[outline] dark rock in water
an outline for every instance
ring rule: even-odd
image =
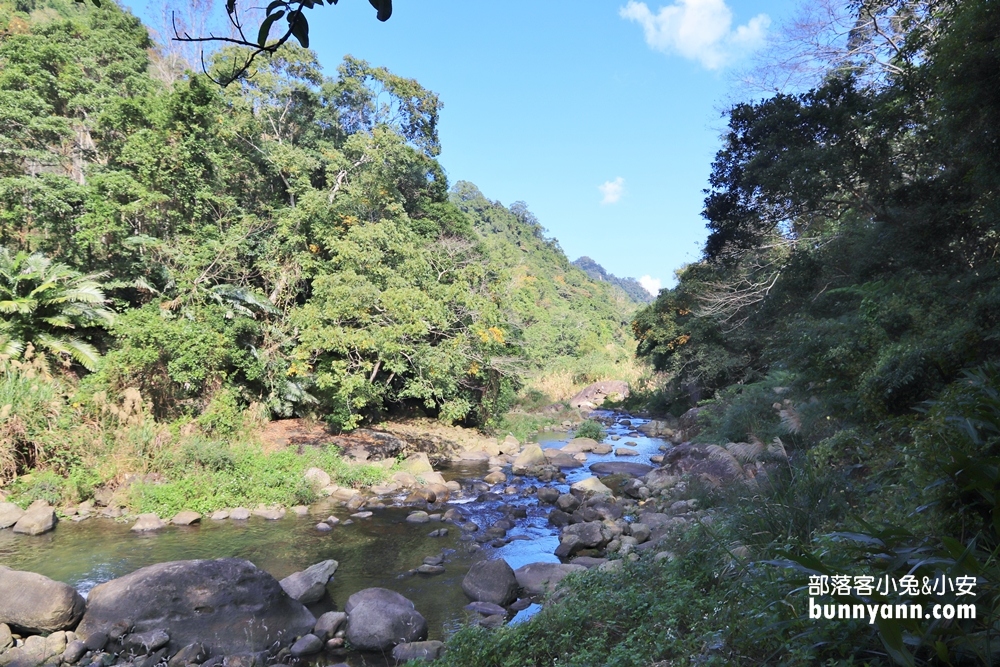
[[[431,575],[442,574],[446,571],[444,567],[440,565],[433,565],[423,564],[417,568],[417,572],[421,574]]]
[[[551,524],[557,527],[562,527],[571,524],[571,518],[569,514],[558,509],[554,509],[548,514],[548,519]]]
[[[463,580],[462,585],[463,590],[470,599],[477,601],[483,601],[503,606],[511,603],[516,597],[518,586],[513,569],[502,559],[478,561],[471,567],[469,572]]]
[[[416,611],[412,602],[398,593],[382,588],[369,588],[358,592],[350,596],[344,610],[348,614],[347,639],[358,650],[384,651],[398,644],[422,640],[427,637],[427,623],[423,616]]]
[[[536,493],[539,502],[549,504],[554,503],[560,495],[559,490],[553,487],[541,487]]]
[[[0,565],[0,622],[8,625],[15,631],[31,633],[46,633],[73,628],[84,613],[85,601],[75,589],[63,583],[54,581],[39,574],[15,570]]]
[[[571,564],[580,565],[588,569],[596,567],[606,562],[609,559],[603,558],[598,558],[586,556],[578,556],[571,561]]]
[[[123,619],[129,619],[135,633],[161,629],[169,635],[168,652],[173,653],[192,643],[202,643],[210,654],[231,656],[257,653],[271,649],[277,643],[286,643],[311,631],[316,620],[303,604],[290,598],[272,576],[245,560],[229,559],[177,561],[153,565],[95,587],[89,594],[86,612],[76,633],[88,638],[94,633],[107,632]]]
[[[392,652],[393,659],[400,663],[406,662],[412,660],[436,660],[441,656],[444,650],[444,645],[442,641],[433,640],[431,641],[413,642],[396,645]]]
[[[319,617],[313,630],[313,634],[324,640],[334,636],[340,628],[347,620],[347,614],[344,612],[337,612],[331,611],[323,614]]]
[[[580,500],[571,494],[562,494],[557,499],[556,504],[559,509],[565,512],[572,512],[580,506],[581,502]]]
[[[333,576],[339,564],[334,560],[326,560],[311,566],[305,570],[290,575],[279,582],[283,590],[292,598],[304,604],[310,604],[321,599],[326,591],[327,584]]]
[[[525,565],[515,570],[515,576],[518,583],[528,595],[539,595],[546,592],[552,592],[557,584],[567,575],[573,572],[584,571],[588,569],[580,565],[542,562]]]
[[[598,462],[591,465],[590,469],[593,474],[598,475],[604,475],[623,474],[635,477],[640,477],[652,471],[653,467],[649,465],[638,463],[613,461],[615,462]]]
[[[319,653],[323,648],[324,642],[318,637],[312,634],[306,634],[296,641],[291,647],[290,652],[293,657],[299,657]]]
[[[521,598],[516,601],[510,605],[509,609],[516,612],[521,611],[531,606],[533,603],[530,598]]]
[[[463,607],[466,609],[487,616],[498,614],[506,614],[506,610],[501,606],[492,603],[479,601],[475,601]]]

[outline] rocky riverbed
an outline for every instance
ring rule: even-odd
[[[690,415],[677,422],[653,422],[617,413],[594,413],[609,426],[604,443],[559,433],[543,434],[538,444],[474,437],[439,448],[410,454],[389,483],[363,491],[335,487],[323,470],[309,470],[305,477],[325,499],[307,508],[232,508],[204,517],[188,511],[166,519],[150,515],[126,518],[111,504],[76,507],[58,526],[52,508],[39,503],[27,511],[0,505],[0,515],[14,530],[0,530],[0,561],[16,569],[0,571],[0,666],[128,664],[137,667],[196,664],[235,667],[320,657],[324,663],[376,664],[437,655],[447,634],[465,622],[494,627],[528,618],[566,575],[592,568],[615,569],[628,560],[670,558],[670,533],[713,516],[686,495],[688,480],[696,476],[709,484],[751,483],[769,458],[784,455],[756,444],[692,445],[679,440],[693,433]],[[370,436],[352,442],[353,457],[377,461],[408,437],[404,429],[394,434]],[[118,521],[82,519],[95,514],[118,516]],[[44,624],[28,618],[32,614],[60,620]],[[61,609],[47,609],[42,600],[60,600]]]

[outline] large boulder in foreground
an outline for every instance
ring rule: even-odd
[[[86,612],[76,633],[83,637],[99,632],[108,633],[115,624],[126,621],[132,624],[134,634],[162,629],[171,637],[166,651],[168,656],[193,643],[200,643],[212,655],[251,654],[269,650],[276,644],[285,644],[311,631],[317,620],[303,604],[290,598],[272,576],[246,560],[228,559],[175,561],[145,567],[125,576],[94,587],[88,596]]]
[[[474,564],[462,582],[462,588],[466,595],[473,600],[487,602],[503,606],[511,604],[517,598],[518,584],[513,569],[502,559],[480,561]]]
[[[84,612],[85,602],[82,596],[72,587],[35,573],[14,570],[0,565],[0,623],[6,624],[16,631],[31,633],[47,633],[71,629],[79,622]]]
[[[423,640],[427,637],[427,623],[423,616],[416,611],[412,602],[398,593],[382,588],[368,588],[360,591],[350,596],[345,606],[345,611],[348,615],[346,636],[351,645],[359,650],[376,651],[385,651],[396,645]]]

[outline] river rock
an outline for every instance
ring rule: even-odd
[[[512,469],[515,474],[522,474],[531,468],[546,464],[547,460],[541,448],[536,444],[530,444],[525,447],[517,456],[512,464]]]
[[[571,485],[570,490],[585,497],[595,495],[612,495],[611,489],[606,486],[595,476],[590,476]]]
[[[556,501],[556,505],[558,509],[564,512],[571,513],[579,507],[581,503],[579,499],[571,494],[561,494]]]
[[[660,468],[648,473],[645,478],[645,484],[654,495],[662,490],[671,488],[678,483],[679,477],[666,469]]]
[[[86,646],[83,641],[75,640],[68,643],[61,657],[62,662],[68,664],[74,664],[80,660],[86,652],[87,650]]]
[[[230,512],[223,510],[219,510],[211,513],[210,519],[214,521],[221,521],[230,518]]]
[[[398,593],[382,588],[369,588],[358,592],[350,596],[344,609],[348,616],[346,637],[352,646],[359,650],[378,651],[387,650],[394,645],[422,640],[427,637],[427,623],[423,616],[416,611],[412,602]]]
[[[474,564],[462,582],[462,589],[470,599],[506,606],[516,599],[518,584],[513,569],[502,559],[480,561]]]
[[[159,530],[163,528],[167,525],[159,516],[154,513],[139,514],[137,521],[130,529],[133,532],[147,532]]]
[[[313,634],[323,640],[333,637],[347,620],[347,614],[344,612],[331,611],[323,614],[318,618],[313,630]]]
[[[545,454],[548,460],[548,464],[554,466],[561,468],[569,468],[580,467],[584,464],[572,454],[558,450],[548,449]],[[585,460],[586,454],[580,454]],[[552,451],[551,455],[547,454]]]
[[[35,573],[14,570],[0,565],[0,623],[6,624],[15,631],[36,633],[60,631],[74,627],[83,614],[85,605],[84,599],[74,588]]]
[[[312,490],[317,493],[324,488],[330,486],[332,481],[330,475],[323,470],[317,467],[311,467],[304,472],[303,477]]]
[[[616,380],[606,380],[593,383],[570,398],[569,403],[572,408],[581,408],[589,410],[599,407],[604,403],[605,399],[610,399],[614,401],[620,401],[629,396],[629,387],[627,382]]]
[[[508,434],[499,445],[499,452],[504,455],[511,456],[516,456],[520,449],[520,443],[517,438],[512,435]]]
[[[326,591],[327,584],[333,576],[339,565],[338,561],[330,559],[313,565],[305,570],[292,574],[280,581],[281,588],[292,598],[304,604],[310,604],[321,599]]]
[[[291,646],[290,652],[293,657],[300,657],[313,654],[318,653],[323,649],[324,642],[318,636],[311,634],[305,634]]]
[[[503,472],[497,471],[488,474],[484,477],[484,481],[488,484],[492,485],[499,484],[506,482],[507,476]]]
[[[445,646],[442,641],[432,640],[431,641],[411,642],[400,644],[394,647],[392,653],[393,659],[400,663],[415,660],[426,660],[430,661],[438,659],[443,653]]]
[[[14,642],[10,628],[6,623],[0,623],[0,653],[13,646]]]
[[[566,564],[546,562],[538,562],[523,566],[514,571],[517,582],[526,594],[534,596],[554,591],[556,586],[564,577],[573,572],[586,571],[586,567],[576,564]]]
[[[204,646],[199,643],[192,643],[180,649],[168,662],[168,667],[182,667],[185,665],[202,663],[208,658],[208,654]]]
[[[626,456],[630,457],[633,456],[638,456],[639,454],[638,450],[630,447],[622,446],[615,450],[614,454],[619,457]]]
[[[249,519],[252,513],[246,508],[239,507],[234,509],[230,513],[230,519],[238,521],[245,521]]]
[[[426,523],[430,521],[428,513],[424,511],[416,511],[411,513],[407,516],[405,520],[409,523]]]
[[[26,513],[19,507],[13,503],[4,502],[0,504],[0,529],[8,528],[16,524],[19,519]]]
[[[428,458],[426,453],[420,452],[410,455],[400,463],[401,470],[417,477],[422,476],[426,473],[433,472],[433,468]]]
[[[641,477],[647,474],[653,470],[653,466],[639,463],[612,461],[610,462],[598,462],[591,465],[589,470],[596,475],[607,475],[622,474],[634,477]]]
[[[464,609],[478,613],[487,616],[499,614],[505,615],[507,613],[505,608],[499,605],[487,602],[479,601],[473,601],[464,607]]]
[[[604,455],[612,452],[613,447],[610,444],[602,443],[598,443],[593,446],[592,453],[599,455]]]
[[[649,526],[640,522],[635,522],[630,525],[631,536],[636,539],[637,543],[643,543],[649,540],[651,534],[651,530]]]
[[[201,514],[193,511],[181,511],[170,520],[170,523],[174,525],[187,526],[201,521]]]
[[[283,508],[276,508],[258,507],[253,511],[253,515],[258,516],[267,520],[279,520],[285,517],[287,511]]]
[[[558,489],[551,487],[542,487],[536,492],[536,496],[541,503],[551,504],[555,502],[561,495]]]
[[[592,452],[595,446],[599,444],[597,441],[591,438],[582,438],[574,438],[561,448],[561,451],[572,454],[575,453],[583,453]]]
[[[76,633],[87,638],[98,632],[109,632],[124,619],[129,619],[135,633],[161,629],[169,635],[168,653],[174,653],[190,643],[202,643],[211,655],[228,655],[251,654],[267,650],[277,643],[285,643],[312,630],[316,620],[303,604],[289,597],[273,577],[246,560],[228,558],[213,560],[195,560],[168,562],[145,567],[125,576],[94,587],[88,596],[86,612]]]
[[[18,533],[32,535],[37,535],[53,530],[56,520],[54,509],[45,501],[39,500],[31,504],[13,526],[13,532]]]
[[[165,646],[169,643],[170,639],[169,635],[162,630],[153,630],[151,631],[127,634],[122,640],[122,647],[135,653],[147,654],[155,651]]]

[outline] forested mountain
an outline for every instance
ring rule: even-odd
[[[591,278],[598,281],[607,282],[619,288],[632,300],[639,304],[649,304],[656,298],[648,292],[636,279],[631,277],[621,278],[607,272],[603,267],[590,257],[584,256],[572,261],[573,265],[581,269]]]
[[[160,421],[256,407],[272,415],[317,414],[339,429],[398,410],[418,410],[447,421],[484,426],[509,405],[525,376],[550,361],[579,360],[622,345],[631,310],[571,266],[556,245],[534,234],[526,207],[502,208],[461,182],[452,193],[437,160],[439,98],[416,83],[348,56],[332,78],[323,75],[313,53],[296,47],[256,62],[252,76],[223,90],[203,75],[167,72],[142,23],[110,1],[98,8],[61,0],[5,5],[0,22],[0,237],[8,292],[0,334],[0,349],[16,358],[40,351],[82,380],[82,396],[137,388]],[[87,318],[80,304],[39,311],[30,293],[82,279],[91,295]],[[221,51],[209,67],[225,67],[233,52]],[[46,265],[63,279],[25,267]]]

